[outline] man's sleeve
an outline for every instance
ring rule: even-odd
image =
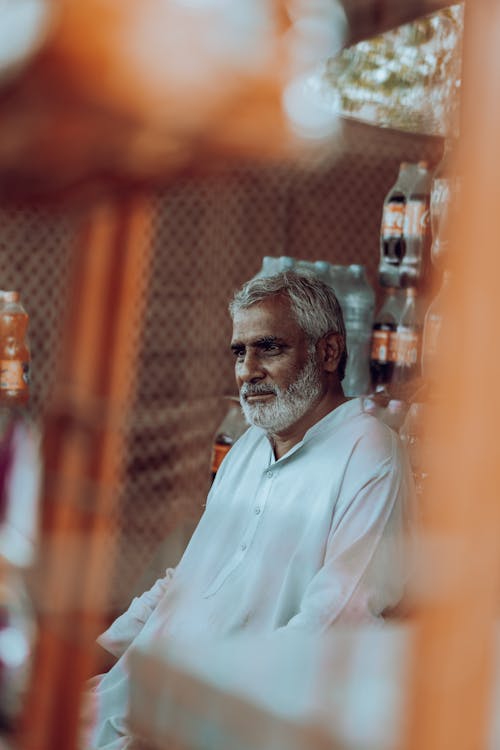
[[[152,613],[163,596],[174,573],[174,569],[168,568],[164,577],[156,581],[153,587],[140,596],[133,599],[127,611],[117,618],[107,630],[97,638],[97,643],[114,656],[118,658],[122,655],[142,629],[147,620]]]
[[[397,436],[391,432],[391,442],[389,454],[374,464],[370,448],[359,450],[347,468],[342,490],[334,514],[325,552],[324,564],[307,587],[298,613],[290,620],[285,629],[325,630],[334,623],[382,622],[382,611],[396,605],[403,595],[411,563],[414,507],[414,488],[408,464]]]

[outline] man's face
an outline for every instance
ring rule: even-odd
[[[300,419],[320,397],[323,391],[323,380],[317,363],[315,349],[292,315],[289,302],[285,297],[277,295],[262,302],[241,310],[234,317],[231,347],[235,357],[235,372],[242,407],[247,421],[276,434],[287,429]]]

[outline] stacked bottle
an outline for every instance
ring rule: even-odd
[[[386,390],[391,383],[396,360],[397,344],[397,327],[401,317],[403,302],[401,290],[393,287],[389,287],[382,305],[375,318],[372,335],[370,362],[370,372],[372,389],[376,392]]]
[[[461,188],[461,179],[456,166],[456,145],[450,139],[445,142],[445,147],[443,157],[435,169],[432,179],[430,202],[430,210],[432,234],[431,259],[434,265],[441,270],[447,267],[449,263],[449,243],[447,231],[447,225],[452,222],[456,211]]]
[[[346,267],[339,301],[343,310],[346,330],[346,343],[348,354],[348,358],[345,376],[343,383],[343,389],[346,396],[356,396],[368,393],[370,381],[369,365],[371,336],[375,303],[375,293],[367,279],[364,266],[356,264]]]
[[[21,406],[27,404],[29,397],[30,363],[30,354],[27,337],[28,324],[29,320],[28,315],[21,302],[19,292],[13,291],[2,291],[0,295],[0,404],[10,406]]]
[[[417,164],[409,192],[405,213],[403,231],[405,250],[401,263],[400,272],[400,287],[422,287],[426,279],[430,256],[431,240],[430,217],[430,204],[431,174],[426,161],[422,161]]]
[[[393,394],[398,399],[406,398],[410,386],[421,374],[420,362],[422,339],[422,320],[421,311],[427,291],[432,240],[430,214],[432,176],[427,161],[421,161],[416,164],[405,162],[401,164],[396,182],[389,190],[384,201],[380,237],[379,283],[385,290],[385,298],[373,325],[370,365],[372,395],[383,393],[388,402]]]
[[[406,384],[414,380],[420,373],[420,358],[422,333],[421,318],[417,301],[417,293],[415,287],[407,287],[405,303],[395,333],[396,340],[395,345],[395,358],[392,382],[396,384]]]
[[[426,161],[421,161],[417,164],[401,163],[397,179],[387,194],[384,202],[380,235],[379,281],[383,287],[422,287],[425,283],[431,244],[430,212],[431,174]]]
[[[237,439],[245,432],[248,427],[242,412],[239,401],[237,397],[230,396],[225,399],[229,401],[229,407],[215,433],[212,451],[211,466],[211,479],[214,480],[218,470],[223,460]]]
[[[39,433],[26,411],[29,395],[30,352],[27,339],[28,315],[21,302],[19,292],[5,291],[0,293],[0,563],[2,574],[0,601],[0,727],[13,729],[22,710],[24,697],[29,681],[36,620],[26,581],[27,573],[34,563],[38,526],[38,507],[41,470]]]
[[[400,287],[400,267],[406,251],[404,232],[405,213],[411,187],[415,172],[415,165],[402,161],[396,181],[387,194],[384,201],[380,234],[380,250],[379,279],[382,286],[395,287]]]

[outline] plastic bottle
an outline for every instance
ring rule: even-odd
[[[407,200],[403,230],[405,246],[405,252],[401,263],[400,276],[400,285],[404,287],[418,287],[423,283],[430,256],[431,237],[430,224],[430,198],[431,176],[427,162],[422,161],[417,164],[416,174]]]
[[[404,222],[407,202],[412,184],[415,177],[416,165],[402,162],[399,169],[397,180],[388,192],[384,201],[380,235],[380,250],[379,279],[381,286],[400,287],[400,266],[406,251],[404,233]]]
[[[314,268],[316,276],[326,284],[330,285],[331,277],[331,270],[332,266],[329,262],[321,260],[314,261]]]
[[[347,267],[345,277],[345,285],[340,303],[343,310],[346,331],[348,359],[345,377],[342,384],[346,396],[353,396],[364,395],[368,393],[370,380],[369,367],[370,347],[375,301],[375,292],[368,282],[363,265],[353,264]]]
[[[301,274],[308,276],[318,276],[318,270],[315,262],[303,260],[295,260],[295,263],[293,269],[296,273]]]
[[[443,276],[442,284],[440,290],[429,306],[425,316],[424,323],[422,350],[422,374],[427,378],[434,379],[434,372],[438,355],[442,341],[442,331],[448,304],[452,275],[449,270],[445,270]]]
[[[211,462],[211,477],[213,481],[222,462],[232,446],[241,435],[245,432],[248,427],[241,409],[240,403],[238,397],[226,397],[230,404],[228,410],[216,431],[214,439]]]
[[[29,317],[20,300],[20,294],[16,291],[4,291],[0,296],[0,405],[25,405],[29,398],[30,358],[27,336]]]
[[[363,410],[375,416],[396,431],[399,431],[404,421],[408,407],[404,400],[392,398],[385,388],[379,391],[376,391],[363,399]]]
[[[426,408],[423,403],[415,402],[410,405],[403,422],[399,430],[401,440],[406,449],[414,481],[417,499],[420,499],[424,491],[426,482],[431,468],[430,463],[427,459],[432,453],[432,441],[431,436],[425,434],[425,414]]]
[[[330,270],[327,282],[334,292],[343,311],[346,304],[347,287],[350,279],[350,274],[347,266],[336,264],[330,265]]]
[[[461,185],[461,181],[453,161],[455,145],[449,138],[445,143],[444,155],[435,170],[432,178],[430,200],[430,208],[432,235],[431,260],[436,266],[442,268],[447,264],[449,257],[449,242],[446,232],[446,226],[450,219],[450,215],[455,212]]]
[[[404,301],[401,290],[391,287],[387,289],[385,298],[381,307],[375,318],[372,330],[370,364],[371,387],[374,392],[385,389],[391,382],[396,356],[396,339],[395,334],[402,312]]]
[[[281,272],[294,269],[295,261],[292,257],[286,256],[273,257],[271,256],[264,256],[262,262],[261,268],[256,276],[259,277],[263,277],[272,276]]]
[[[417,293],[415,287],[407,287],[406,292],[406,299],[399,323],[396,329],[395,361],[392,382],[396,384],[408,383],[420,374],[421,328],[420,316],[417,301]]]

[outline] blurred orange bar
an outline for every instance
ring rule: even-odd
[[[82,686],[94,669],[94,641],[105,625],[108,572],[114,558],[113,514],[116,506],[120,484],[127,412],[134,392],[136,351],[139,337],[131,335],[131,330],[139,331],[148,279],[150,251],[150,207],[148,201],[137,196],[131,201],[105,201],[93,209],[83,230],[77,250],[64,342],[54,393],[45,418],[44,452],[45,478],[42,502],[43,536],[40,582],[37,594],[42,602],[34,672],[24,714],[19,746],[27,750],[70,750],[75,747]]]
[[[421,583],[421,598],[416,631],[413,682],[409,697],[406,748],[410,750],[477,750],[488,747],[488,733],[491,722],[490,701],[500,586],[500,462],[499,450],[500,402],[500,349],[498,331],[500,316],[500,256],[498,250],[500,231],[500,70],[497,57],[500,46],[500,4],[495,0],[474,0],[466,5],[464,48],[460,167],[463,177],[457,224],[448,228],[455,261],[452,303],[449,312],[458,336],[447,344],[438,375],[447,385],[447,402],[435,408],[427,428],[439,444],[432,484],[424,506],[425,531],[421,561],[430,574]]]

